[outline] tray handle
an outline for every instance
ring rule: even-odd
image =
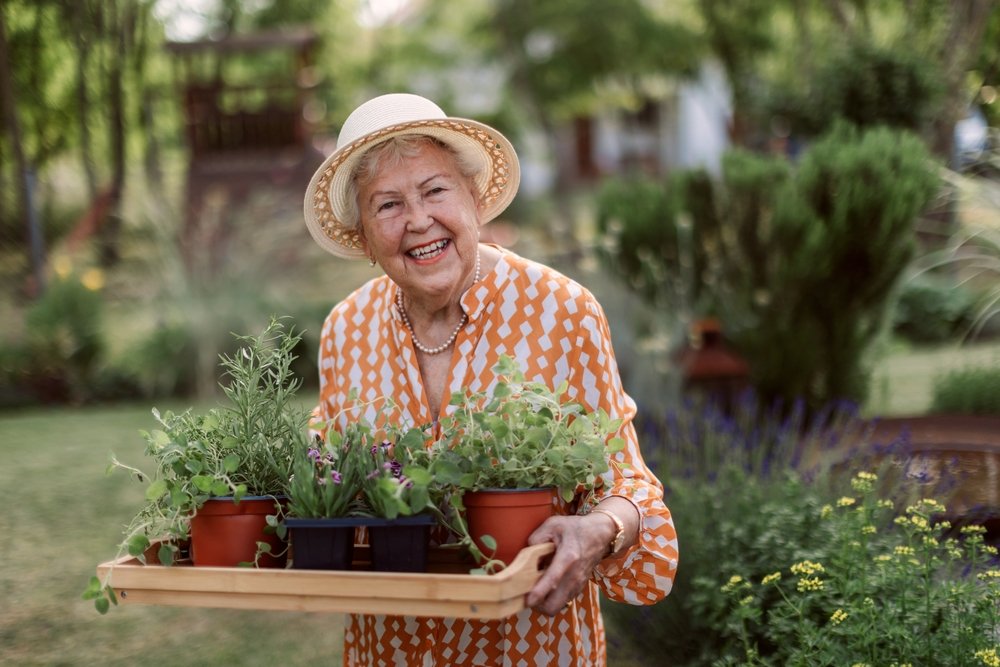
[[[547,542],[526,547],[520,551],[508,568],[495,576],[507,578],[513,583],[515,588],[527,592],[539,578],[539,572],[542,568],[541,563],[544,558],[555,551],[555,543]]]

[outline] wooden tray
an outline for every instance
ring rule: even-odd
[[[131,556],[103,563],[96,568],[101,581],[113,567],[111,584],[119,594],[119,603],[220,608],[405,615],[486,619],[504,618],[525,608],[524,597],[540,576],[542,559],[554,551],[554,544],[548,543],[526,547],[505,570],[493,575],[468,575],[470,565],[461,561],[454,549],[430,549],[428,573],[379,572],[360,570],[344,571],[207,567],[196,567],[181,563],[169,567],[153,564],[144,565]],[[364,568],[367,549],[359,546],[354,566]]]

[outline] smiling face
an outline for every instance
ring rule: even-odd
[[[362,241],[367,253],[375,258],[388,276],[401,287],[408,298],[430,309],[439,308],[448,301],[456,303],[469,284],[474,271],[481,211],[472,178],[462,174],[454,154],[429,140],[411,144],[408,150],[396,150],[383,159],[375,158],[372,176],[359,179],[357,192]]]

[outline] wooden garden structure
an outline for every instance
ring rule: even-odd
[[[224,251],[227,225],[238,219],[237,212],[251,197],[268,193],[301,197],[312,173],[323,157],[313,145],[315,94],[318,81],[313,61],[319,38],[311,31],[305,28],[238,35],[190,42],[169,42],[165,47],[173,57],[175,81],[183,113],[184,134],[189,156],[186,180],[186,211],[182,241],[188,258],[197,250],[212,265],[216,254]]]

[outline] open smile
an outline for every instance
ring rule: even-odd
[[[451,244],[451,241],[447,239],[441,239],[425,245],[414,248],[408,251],[407,255],[417,260],[424,261],[433,259],[444,253]]]

